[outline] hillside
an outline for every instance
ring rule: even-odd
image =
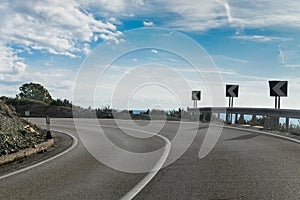
[[[18,117],[16,112],[13,107],[7,105],[0,100],[0,156],[9,154],[14,153],[20,150],[33,147],[42,142],[46,141],[45,132],[34,125]]]

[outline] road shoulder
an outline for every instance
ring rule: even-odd
[[[0,165],[0,176],[4,176],[5,175],[22,169],[27,167],[38,163],[48,159],[64,151],[69,148],[72,144],[73,142],[71,137],[65,134],[57,132],[52,132],[53,136],[54,142],[49,148],[45,149],[44,150],[26,157],[15,160],[15,161]]]

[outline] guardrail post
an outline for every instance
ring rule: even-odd
[[[287,129],[284,131],[288,132],[289,130],[289,117],[286,117],[286,125],[285,129]]]
[[[264,127],[264,129],[268,130],[266,129],[271,129],[271,121],[270,123],[271,119],[270,121],[270,116],[265,116]]]
[[[270,126],[271,130],[278,130],[279,122],[279,117],[273,116],[271,116],[270,119]]]
[[[244,124],[245,123],[244,114],[240,114],[238,122],[240,124]]]
[[[230,114],[228,113],[226,113],[226,122],[227,124],[231,124],[230,121]]]
[[[235,124],[238,123],[238,114],[235,114]]]
[[[206,117],[207,117],[207,113],[205,111],[202,116],[202,122],[207,122]]]
[[[46,122],[47,130],[46,137],[47,141],[48,139],[52,139],[52,137],[50,129],[50,117],[48,116],[46,116]]]
[[[250,122],[250,125],[256,126],[257,124],[257,119],[255,113],[254,115],[253,113],[252,118]]]

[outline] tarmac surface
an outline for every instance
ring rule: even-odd
[[[140,187],[136,195],[131,196],[135,199],[300,199],[300,144],[281,139],[247,131],[228,129],[224,128],[220,138],[213,150],[204,159],[199,159],[198,154],[208,127],[201,125],[196,127],[190,123],[184,123],[182,128],[187,137],[194,132],[197,132],[193,141],[181,157],[171,164],[161,169],[151,178],[146,181],[146,185]],[[75,128],[73,119],[51,119],[52,129],[72,134],[79,140],[75,148],[59,157],[31,169],[0,179],[0,199],[119,199],[123,197],[139,185],[150,174],[146,173],[131,173],[119,171],[111,168],[102,163],[90,154],[81,141],[77,133],[78,127],[88,134],[96,134],[100,127],[92,124],[90,119],[83,119]],[[156,136],[145,138],[134,138],[118,128],[116,123],[112,120],[100,120],[101,128],[112,143],[125,150],[137,153],[143,153],[152,152],[165,147],[165,141]],[[159,133],[170,141],[174,139],[179,127],[179,122],[166,122]],[[172,152],[185,147],[178,145],[171,147],[171,153],[167,155],[167,162],[173,156]],[[44,127],[44,119],[29,119],[39,125]],[[122,127],[133,129],[131,124],[121,120]],[[154,157],[153,160],[144,160],[154,165],[161,157]],[[148,122],[136,121],[142,129],[147,126]],[[155,122],[153,129],[163,125],[159,122]],[[68,137],[62,136],[67,141],[71,141]],[[97,141],[98,146],[102,145],[101,141]],[[8,172],[2,169],[2,175]],[[65,147],[71,146],[66,142]]]

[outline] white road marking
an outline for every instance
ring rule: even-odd
[[[127,193],[120,199],[124,200],[131,199],[135,197],[153,178],[159,171],[161,169],[167,158],[171,149],[171,144],[169,140],[165,137],[164,136],[149,132],[141,130],[124,127],[101,125],[102,127],[117,128],[121,128],[129,130],[138,131],[157,136],[164,140],[166,143],[165,150],[163,154],[159,160],[153,168],[154,169],[159,169],[157,170],[153,170],[150,172],[136,185]],[[2,176],[1,175],[0,180],[5,178],[25,171],[41,165],[57,158],[65,154],[70,151],[77,146],[78,142],[77,138],[74,136],[68,133],[57,130],[52,130],[55,131],[64,133],[68,135],[73,138],[73,143],[71,147],[64,151],[48,159],[33,165]],[[239,130],[259,133],[291,141],[298,143],[300,143],[300,141],[295,139],[290,138],[283,136],[273,134],[266,132],[253,130],[234,127],[222,126],[224,128],[236,129]],[[91,124],[83,123],[82,124],[90,125]],[[184,122],[187,123],[194,123],[192,122]],[[221,126],[219,125],[212,125],[215,126]]]
[[[129,130],[138,131],[156,136],[160,138],[165,141],[166,144],[164,153],[163,154],[159,160],[150,172],[136,185],[120,199],[123,200],[130,200],[134,198],[153,178],[159,171],[163,166],[170,152],[171,148],[171,144],[169,140],[165,137],[161,135],[156,134],[149,132],[141,130],[124,127],[115,127],[111,126],[101,125],[102,127],[121,128]]]
[[[120,199],[124,200],[131,199],[135,197],[152,179],[158,172],[161,169],[167,158],[171,149],[171,144],[169,140],[165,137],[157,134],[141,130],[124,127],[101,125],[101,127],[116,128],[121,128],[129,130],[138,131],[156,136],[162,139],[166,143],[165,150],[163,154],[159,160],[150,172],[136,185]],[[13,172],[2,176],[1,175],[0,180],[8,177],[28,170],[37,167],[41,165],[57,158],[65,154],[70,151],[77,146],[78,142],[77,138],[74,136],[68,133],[57,130],[52,130],[59,132],[64,133],[68,135],[73,138],[73,143],[71,147],[64,151],[48,159],[22,169]],[[92,124],[83,123],[82,124],[90,125]]]
[[[23,172],[28,170],[39,166],[43,164],[53,160],[67,153],[76,147],[78,143],[78,141],[76,137],[69,133],[64,132],[57,130],[53,130],[52,128],[52,132],[53,131],[59,132],[65,134],[69,136],[73,139],[73,143],[72,143],[71,147],[60,153],[48,159],[47,159],[35,164],[22,169],[9,173],[0,177],[0,180],[16,174]]]
[[[166,143],[165,150],[163,154],[160,158],[159,160],[149,173],[136,185],[120,199],[123,200],[129,200],[133,198],[148,184],[159,171],[163,166],[170,152],[171,148],[171,142],[165,137],[161,135],[142,130],[131,128],[118,126],[104,125],[98,125],[86,123],[80,123],[81,125],[98,126],[109,128],[125,129],[134,131],[141,132],[152,135],[152,136],[156,136],[162,139]]]

